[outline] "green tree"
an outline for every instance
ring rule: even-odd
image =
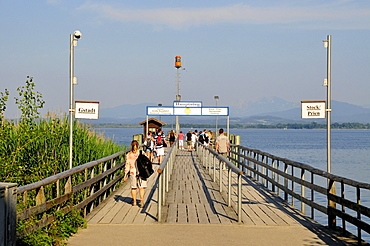
[[[42,94],[34,91],[35,85],[33,81],[33,77],[27,76],[26,85],[27,86],[18,87],[17,90],[20,98],[15,97],[16,103],[21,112],[21,122],[23,123],[30,124],[36,119],[40,117],[39,114],[40,114],[38,110],[42,108],[45,103],[45,102],[42,98]]]
[[[4,112],[6,109],[6,103],[8,99],[9,93],[10,92],[6,89],[5,88],[5,92],[0,92],[0,120],[1,122],[4,118]]]

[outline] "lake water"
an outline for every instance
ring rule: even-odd
[[[316,129],[312,130],[290,129],[285,130],[281,129],[230,129],[230,134],[240,135],[241,141],[241,145],[249,148],[256,149],[281,157],[304,163],[325,171],[327,170],[327,149],[326,130]],[[370,183],[370,130],[342,130],[332,129],[331,134],[331,173],[365,183]],[[103,128],[97,130],[104,132],[105,136],[113,139],[116,143],[129,145],[133,135],[143,133],[142,128]],[[370,207],[370,192],[361,193],[361,204]],[[327,225],[326,216],[319,213],[315,215],[315,219],[322,224]],[[319,197],[314,200],[325,205],[326,200],[324,197]],[[354,228],[347,224],[347,229],[356,234]],[[364,234],[364,239],[370,242],[370,236]],[[354,191],[347,191],[347,194],[352,192],[354,197]],[[189,129],[182,129],[184,133]],[[341,225],[340,218],[337,223]],[[170,129],[164,129],[165,132]]]
[[[277,156],[286,158],[313,166],[322,170],[327,170],[327,155],[326,130],[312,130],[290,129],[286,130],[280,129],[231,129],[230,134],[240,135],[241,139],[241,145],[247,147],[260,150]],[[370,183],[370,130],[334,130],[331,131],[331,168],[332,173],[359,181]],[[121,144],[129,145],[133,135],[143,133],[142,128],[102,128],[97,130],[104,133],[105,136],[113,139],[116,143]],[[188,129],[183,129],[186,133]]]

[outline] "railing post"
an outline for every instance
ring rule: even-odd
[[[158,205],[157,210],[158,216],[157,214],[158,218],[158,222],[161,222],[162,220],[162,194],[163,178],[163,173],[158,174],[160,175],[158,185]]]
[[[238,221],[239,223],[242,222],[242,176],[239,172],[238,177]]]
[[[228,205],[230,208],[231,204],[231,178],[232,170],[229,166],[228,169]]]
[[[16,246],[16,205],[17,197],[16,199],[17,193],[16,194],[17,187],[17,183],[0,183],[0,245],[12,246]]]
[[[221,160],[219,162],[219,191],[222,192],[222,178],[223,174],[222,171],[222,166],[223,164]]]
[[[334,182],[334,181],[330,179],[328,183],[328,199],[327,197],[328,203],[328,224],[329,228],[336,228],[336,216],[332,214],[331,208],[335,208],[336,207],[336,203],[335,202],[330,200],[329,198],[329,194],[331,194],[335,195],[336,193]]]
[[[301,184],[301,195],[304,199],[305,197],[305,189],[304,185]],[[302,167],[301,172],[301,180],[303,180],[304,182],[305,178],[305,171]],[[305,203],[301,201],[301,210],[305,215]]]

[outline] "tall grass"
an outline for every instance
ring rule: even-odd
[[[44,178],[69,169],[69,128],[68,119],[64,117],[63,119],[53,118],[43,119],[33,124],[16,124],[12,122],[5,121],[1,122],[0,133],[0,182],[12,182],[16,183],[20,186],[38,181]],[[125,146],[119,146],[109,139],[104,138],[103,135],[92,130],[86,125],[75,121],[73,127],[73,166],[77,166],[109,155],[120,151],[126,148]]]

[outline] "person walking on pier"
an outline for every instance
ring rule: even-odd
[[[170,146],[171,148],[174,143],[176,138],[175,135],[175,134],[173,130],[172,129],[169,135],[169,140]]]
[[[219,131],[219,135],[216,140],[216,152],[217,152],[222,155],[226,157],[227,158],[228,153],[230,150],[230,145],[228,139],[228,137],[224,135],[224,130],[221,128]],[[223,170],[226,170],[226,166],[224,163]]]
[[[178,135],[179,146],[178,147],[183,150],[184,148],[184,135],[182,131],[180,131],[180,133]]]
[[[164,144],[168,145],[167,144],[167,140],[166,142],[165,136],[162,130],[160,129],[158,129],[158,132],[156,136],[154,137],[155,141],[155,150],[157,154],[157,156],[158,164],[160,165],[164,155]]]
[[[138,171],[136,163],[136,159],[138,158],[139,154],[139,149],[138,151],[139,146],[138,142],[134,139],[131,143],[130,148],[130,152],[127,154],[126,159],[124,181],[127,181],[128,177],[128,173],[130,173],[131,195],[133,200],[132,202],[132,206],[136,206],[137,204],[137,188],[139,188],[140,198],[140,207],[143,208],[144,206],[144,201],[145,189],[147,186],[147,182],[146,180],[142,180],[138,175]]]
[[[187,148],[188,151],[192,151],[192,134],[190,130],[189,130],[187,134],[186,133]]]
[[[154,158],[153,154],[154,150],[154,142],[153,133],[150,131],[149,131],[146,139],[144,143],[144,149],[148,156],[151,162],[153,162],[153,158]]]

